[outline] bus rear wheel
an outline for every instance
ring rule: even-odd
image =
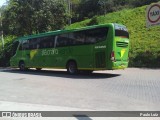
[[[25,69],[25,63],[22,61],[20,61],[19,64],[19,69],[22,71],[26,70]]]
[[[68,73],[74,75],[72,74],[77,74],[78,72],[77,66],[76,62],[72,61],[70,61],[67,65],[67,71]]]

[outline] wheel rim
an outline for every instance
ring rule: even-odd
[[[77,68],[76,63],[72,62],[71,61],[68,65],[68,72],[71,74],[75,74],[77,72]]]
[[[24,70],[25,68],[25,67],[24,63],[20,63],[20,70]]]
[[[75,73],[76,69],[75,65],[71,64],[70,63],[69,70],[70,73]]]

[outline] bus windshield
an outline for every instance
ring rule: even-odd
[[[12,44],[12,48],[10,49],[12,49],[11,56],[14,56],[16,53],[17,48],[19,44],[19,41],[17,41]]]
[[[129,38],[129,33],[127,31],[119,30],[115,30],[115,36],[119,36],[127,38]]]
[[[125,26],[117,24],[115,24],[115,36],[119,36],[120,38],[120,36],[125,38],[129,38],[129,34],[127,28]]]

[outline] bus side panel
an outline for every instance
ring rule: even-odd
[[[55,65],[54,66],[55,68],[64,69],[66,68],[67,61],[69,56],[70,56],[70,52],[69,47],[60,47],[56,48],[56,50],[57,51],[53,59],[54,59]]]
[[[107,50],[107,57],[106,55],[107,62],[106,60],[107,64],[106,68],[110,70],[111,70],[113,65],[111,64],[113,64],[111,60],[111,54],[114,49],[113,42],[114,44],[114,28],[112,27],[110,27],[108,32],[107,41],[107,47],[106,52]]]
[[[28,51],[26,55],[28,59],[26,59],[28,64],[28,67],[37,68],[41,68],[45,67],[46,62],[44,60],[45,57],[42,56],[42,50],[38,49],[35,49]]]
[[[94,70],[105,70],[106,69],[106,65],[108,64],[106,64],[107,58],[106,59],[107,53],[107,51],[106,50],[108,46],[107,47],[106,41],[105,41],[95,44],[94,49],[94,61],[95,59],[94,64]]]
[[[21,57],[21,52],[19,51],[17,51],[15,55],[12,57],[11,56],[10,62],[10,66],[13,67],[18,67],[19,65],[19,61]]]
[[[58,50],[53,48],[46,48],[44,49],[40,49],[30,50],[30,61],[29,65],[30,67],[39,68],[51,68],[56,67],[56,60],[58,52]]]
[[[23,51],[21,50],[19,50],[20,42],[19,44],[15,50],[15,54],[11,57],[10,62],[10,66],[13,67],[19,67],[19,62],[22,60],[24,60],[23,55]],[[18,40],[18,42],[19,42],[19,41]]]
[[[94,66],[93,49],[93,45],[80,45],[76,46],[71,46],[70,48],[71,54],[73,57],[73,59],[75,59],[77,63],[78,69],[83,70],[93,70]]]

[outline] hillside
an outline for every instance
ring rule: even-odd
[[[118,23],[126,25],[129,31],[130,35],[130,54],[129,52],[130,60],[130,66],[143,67],[160,67],[160,26],[150,28],[146,28],[145,14],[146,6],[142,6],[144,7],[141,7],[133,9],[127,9],[120,11],[108,14],[104,16],[97,16],[91,19],[88,19],[84,21],[78,23],[72,24],[73,25],[67,27],[66,29],[69,29],[81,27],[89,25],[97,24],[112,23]]]

